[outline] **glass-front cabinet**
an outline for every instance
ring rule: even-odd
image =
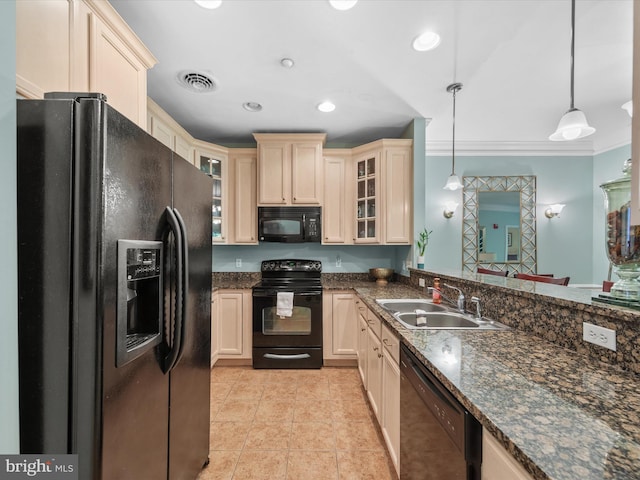
[[[212,199],[212,243],[227,243],[228,197],[227,166],[228,158],[225,152],[206,149],[196,149],[196,159],[199,169],[211,176],[213,180]]]
[[[378,201],[380,157],[379,153],[376,152],[358,157],[355,162],[356,192],[356,232],[355,243],[374,243],[379,241],[379,205]]]

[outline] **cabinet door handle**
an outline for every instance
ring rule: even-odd
[[[387,338],[383,338],[383,342],[385,345],[386,346],[393,346],[396,344],[389,343],[388,339]]]
[[[367,328],[361,328],[361,330],[363,333],[366,329]]]

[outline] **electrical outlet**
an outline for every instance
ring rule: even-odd
[[[236,258],[236,268],[241,268],[242,266],[242,259],[240,258]]]
[[[423,278],[419,278],[418,282],[420,287],[425,287],[425,279]]]
[[[585,322],[583,322],[583,340],[609,349],[615,351],[616,351],[616,331],[614,330],[602,327]]]
[[[342,267],[341,266],[342,261],[340,256],[338,255],[336,258],[336,262],[335,266],[338,268]]]

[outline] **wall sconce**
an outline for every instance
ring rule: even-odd
[[[545,216],[550,219],[551,219],[555,217],[559,217],[560,214],[565,206],[564,204],[553,204],[548,207],[545,211]]]
[[[458,206],[458,203],[454,202],[447,202],[445,205],[443,213],[444,217],[448,219],[452,218],[453,215]]]

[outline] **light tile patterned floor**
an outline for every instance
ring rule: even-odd
[[[211,376],[211,407],[210,464],[199,476],[197,480],[362,480],[391,480],[396,478],[376,421],[368,406],[356,368],[324,368],[320,370],[255,370],[249,367],[214,367]]]

